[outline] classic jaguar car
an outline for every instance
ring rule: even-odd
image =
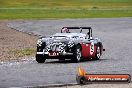
[[[73,62],[78,62],[82,60],[89,59],[94,59],[98,60],[102,54],[102,52],[106,49],[103,49],[103,46],[101,40],[98,38],[93,38],[92,35],[92,28],[90,27],[63,27],[60,33],[57,33],[49,37],[40,37],[42,38],[38,39],[37,44],[36,61],[39,63],[44,63],[46,59],[57,59],[62,60],[69,59]],[[80,31],[78,33],[76,32],[71,32],[72,30],[76,31]],[[87,33],[84,33],[85,32]]]

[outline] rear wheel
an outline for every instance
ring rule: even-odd
[[[39,63],[44,63],[46,59],[45,59],[43,55],[36,54],[36,61]]]
[[[81,50],[81,46],[79,45],[78,44],[75,48],[75,49],[73,53],[73,61],[77,63],[77,62],[81,61],[82,55]]]
[[[97,46],[95,59],[98,60],[100,59],[101,54],[101,50],[100,46]]]

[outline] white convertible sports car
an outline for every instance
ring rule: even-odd
[[[44,63],[46,59],[58,59],[60,60],[71,59],[71,61],[76,62],[78,62],[85,59],[94,59],[98,60],[102,54],[103,50],[105,50],[103,47],[102,43],[99,38],[93,38],[92,35],[92,28],[90,27],[64,27],[61,29],[61,33],[57,33],[53,35],[50,37],[42,37],[39,39],[38,40],[37,44],[36,61],[39,63]],[[79,32],[77,33],[72,33],[71,30],[79,30]],[[83,33],[84,30],[87,33]]]

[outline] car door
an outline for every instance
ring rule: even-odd
[[[88,41],[84,42],[81,44],[82,48],[82,57],[85,58],[94,58],[96,50],[96,47],[93,41],[91,40],[86,40]]]

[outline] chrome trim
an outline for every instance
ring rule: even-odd
[[[38,52],[35,54],[44,54],[44,52]]]
[[[61,52],[63,53],[59,52],[60,55],[73,55],[73,53],[65,52]],[[36,54],[47,54],[48,56],[49,52],[36,52]]]
[[[59,54],[63,55],[73,55],[73,53],[63,52]]]

